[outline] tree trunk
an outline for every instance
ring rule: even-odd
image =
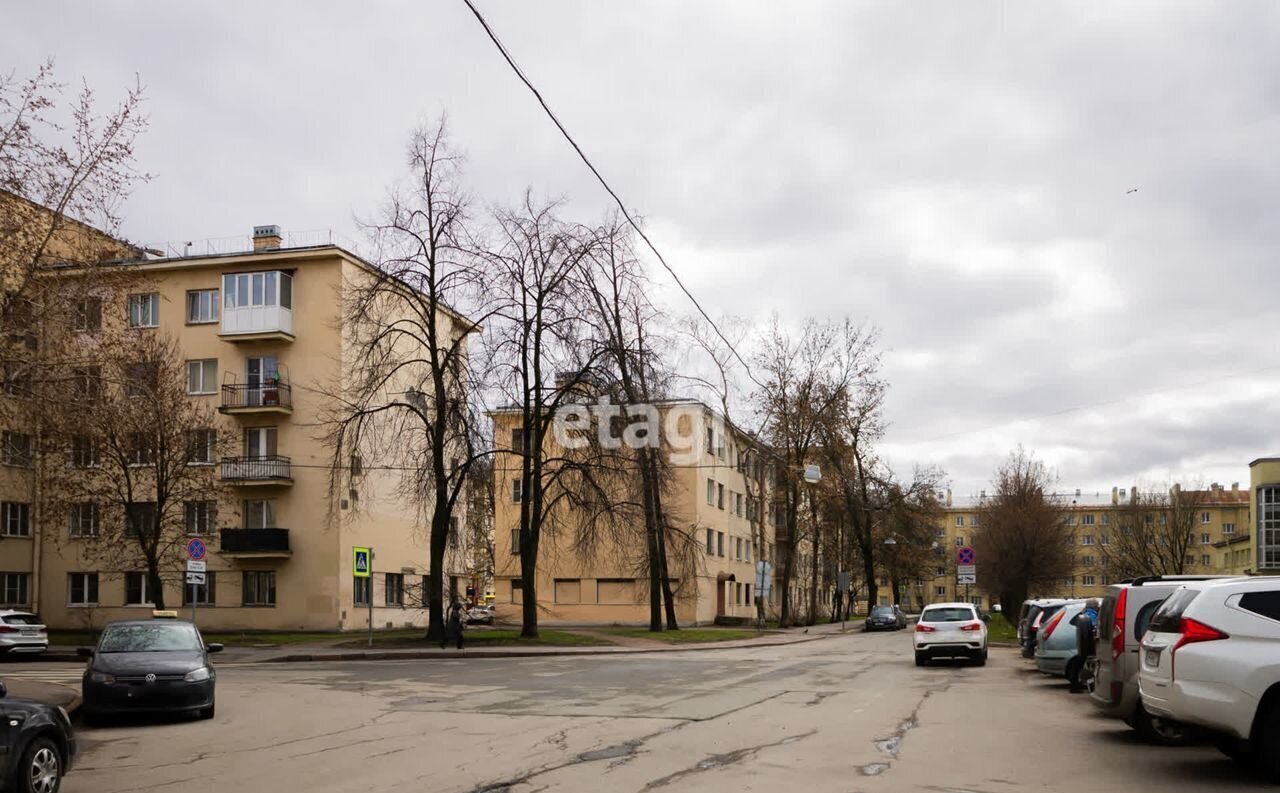
[[[163,584],[158,571],[158,561],[154,556],[149,559],[147,564],[148,592],[151,595],[152,601],[156,610],[166,610],[165,596]]]
[[[821,531],[814,492],[808,493],[812,525],[811,564],[809,593],[808,624],[812,625],[817,622],[818,600],[820,568]]]
[[[787,486],[787,497],[784,503],[787,538],[786,542],[787,550],[782,569],[782,580],[778,582],[781,588],[780,627],[790,627],[792,623],[792,609],[790,584],[794,576],[798,526],[798,485],[791,481]]]
[[[428,585],[430,591],[424,594],[428,609],[428,625],[426,637],[428,641],[440,641],[444,636],[443,585],[445,576],[444,561],[449,525],[449,515],[446,503],[437,503],[433,516],[429,544],[430,544]]]

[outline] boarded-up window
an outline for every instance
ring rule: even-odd
[[[514,579],[510,581],[511,587],[511,603],[516,604],[521,604],[523,601],[523,586],[522,581]]]
[[[554,583],[555,589],[555,602],[559,604],[579,604],[581,601],[581,588],[579,579],[556,579]]]
[[[634,579],[601,579],[597,581],[598,595],[598,603],[604,605],[636,605],[636,588]]]

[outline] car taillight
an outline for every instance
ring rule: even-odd
[[[7,625],[0,624],[0,634],[14,633],[18,632],[18,629],[11,626]]]
[[[982,627],[982,623],[980,622],[973,623],[967,624],[961,627],[961,631],[979,631]]]
[[[1048,641],[1057,626],[1061,621],[1065,612],[1066,611],[1058,611],[1045,626],[1043,630],[1043,637],[1045,641]]]
[[[1121,589],[1115,605],[1111,638],[1112,652],[1112,660],[1116,662],[1123,654],[1125,641],[1124,636],[1127,600],[1127,589]]]
[[[1176,653],[1179,648],[1189,644],[1228,639],[1228,635],[1212,627],[1190,618],[1182,617],[1180,624],[1180,634],[1179,638],[1170,649],[1170,680],[1175,679],[1176,671]]]
[[[917,623],[915,627],[915,632],[935,632],[936,630],[934,627],[918,623]]]

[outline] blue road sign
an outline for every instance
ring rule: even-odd
[[[192,538],[187,545],[187,552],[189,559],[198,561],[205,558],[207,551],[205,543],[200,538]]]

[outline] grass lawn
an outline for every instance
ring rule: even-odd
[[[991,614],[991,620],[988,624],[988,642],[1017,643],[1016,631],[1016,627],[1009,623],[1007,619],[1001,614]]]
[[[610,635],[654,640],[672,643],[701,643],[754,638],[760,634],[756,630],[724,628],[684,628],[674,631],[651,632],[644,628],[613,626],[614,627],[591,628],[595,632]]]
[[[486,629],[470,628],[464,632],[464,647],[517,646],[608,646],[614,644],[605,638],[556,630],[540,629],[538,639],[521,639],[519,629]],[[428,642],[424,640],[422,631],[416,631],[410,636],[403,636],[390,633],[374,633],[374,649],[439,649],[439,642]],[[366,638],[354,639],[341,645],[353,649],[368,647]],[[344,638],[352,638],[352,634],[344,634]]]

